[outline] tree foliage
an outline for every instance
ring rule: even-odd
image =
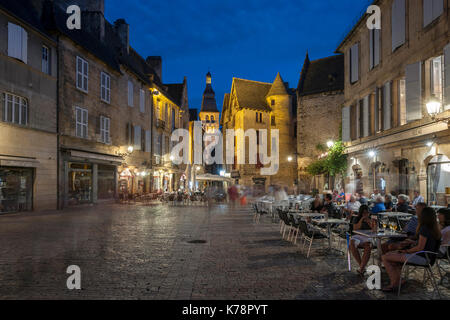
[[[308,166],[306,170],[310,175],[314,176],[319,175],[326,174],[333,177],[339,175],[345,175],[347,168],[347,155],[343,153],[345,152],[345,147],[342,141],[336,141],[333,146],[329,149],[327,157],[317,160],[312,163]]]

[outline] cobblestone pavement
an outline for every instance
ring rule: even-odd
[[[210,213],[205,207],[189,207],[104,205],[70,209],[63,212],[42,214],[32,213],[0,216],[0,298],[5,299],[397,299],[396,295],[386,295],[378,291],[369,291],[356,272],[347,272],[347,262],[343,255],[325,253],[316,246],[308,260],[297,247],[281,239],[277,223],[272,223],[268,217],[264,217],[259,224],[254,224],[250,209],[231,210],[226,206],[215,206]],[[424,288],[421,284],[422,275],[412,274],[412,279],[404,289],[401,299],[430,299],[435,298],[430,287]],[[69,265],[79,265],[82,273],[82,290],[69,291],[66,286],[67,277],[66,270]],[[442,296],[450,299],[450,290],[441,285]],[[203,240],[207,243],[189,243],[196,240]],[[387,280],[383,273],[383,283]]]

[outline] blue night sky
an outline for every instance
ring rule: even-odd
[[[150,55],[160,55],[163,59],[163,83],[182,82],[184,76],[188,76],[188,87],[190,108],[200,108],[202,96],[205,86],[205,76],[209,67],[213,76],[213,84],[219,109],[221,109],[224,94],[231,89],[232,78],[236,77],[272,83],[278,71],[292,88],[297,85],[307,49],[311,60],[322,58],[333,54],[337,46],[372,1],[362,0],[224,0],[196,0],[192,1],[178,0],[159,1],[143,0],[105,0],[106,18],[111,22],[124,17],[130,25],[131,44],[144,58]]]

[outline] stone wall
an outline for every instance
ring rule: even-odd
[[[340,137],[340,132],[342,117],[341,107],[344,100],[344,95],[342,91],[340,92],[330,92],[298,97],[297,128],[298,126],[297,137],[298,167],[299,192],[310,192],[313,184],[313,178],[306,173],[306,169],[309,164],[316,160],[322,152],[318,151],[316,147],[319,144],[326,146],[327,141],[337,141]],[[323,182],[315,183],[315,188],[323,189]]]

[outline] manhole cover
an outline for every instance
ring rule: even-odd
[[[205,240],[191,240],[193,241],[188,241],[188,243],[193,244],[205,244],[208,242]]]

